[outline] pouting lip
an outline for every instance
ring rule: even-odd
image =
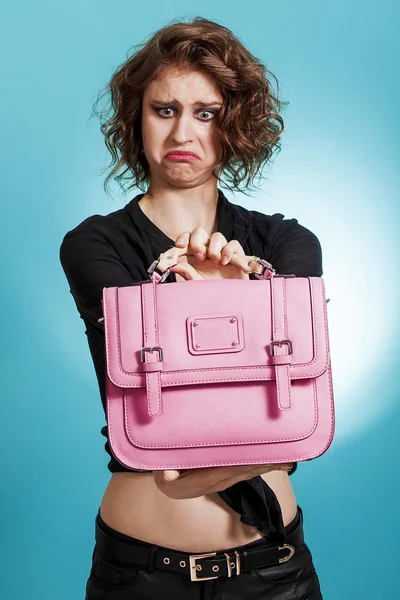
[[[176,155],[189,156],[193,156],[197,158],[201,158],[195,153],[186,151],[174,150],[173,151],[169,151],[166,155],[166,157],[172,154]]]

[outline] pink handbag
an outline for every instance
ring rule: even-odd
[[[149,269],[150,281],[138,285],[104,288],[102,301],[106,347],[107,423],[111,451],[117,460],[128,468],[152,470],[302,461],[314,458],[324,453],[332,442],[334,430],[334,408],[324,278],[277,275],[268,262],[257,259],[266,269],[257,279],[214,279],[179,281],[163,285],[167,272],[161,277],[155,273],[156,260]]]

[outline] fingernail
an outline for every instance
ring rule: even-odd
[[[164,473],[163,475],[164,479],[168,481],[172,481],[178,478],[180,474],[180,472],[176,470],[171,470],[173,471],[164,471]]]
[[[177,243],[183,243],[184,241],[184,239],[182,238],[178,238],[176,242]]]
[[[223,265],[226,265],[228,263],[229,259],[227,256],[225,256],[221,259],[223,260],[221,261]]]
[[[202,260],[204,256],[203,253],[196,253],[194,254],[197,259]]]

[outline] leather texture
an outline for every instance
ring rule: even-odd
[[[319,277],[288,277],[275,275],[262,280],[214,279],[181,281],[166,285],[152,281],[133,286],[103,288],[102,306],[105,325],[107,412],[110,447],[116,459],[130,469],[183,469],[216,466],[304,461],[322,455],[331,444],[334,433],[334,404],[324,279]]]

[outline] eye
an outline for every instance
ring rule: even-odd
[[[163,108],[155,109],[157,113],[161,114],[160,111],[164,111],[173,110],[169,107],[165,108]],[[160,115],[165,117],[167,116],[165,115]]]
[[[212,117],[213,119],[216,116],[217,112],[217,111],[202,110],[201,113],[205,114],[209,114],[213,116]],[[200,119],[203,120],[212,120],[210,119]]]
[[[209,118],[200,118],[201,121],[207,121],[211,120],[216,116],[218,111],[206,110],[202,109],[199,114],[207,114],[212,116]],[[161,108],[155,108],[155,111],[161,116],[165,118],[170,118],[170,115],[168,115],[162,114],[162,111],[171,111],[176,110],[171,107],[163,107]]]

